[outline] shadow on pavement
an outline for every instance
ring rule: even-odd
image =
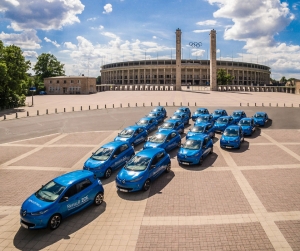
[[[247,141],[243,141],[245,142],[241,143],[241,145],[240,149],[228,149],[222,148],[221,150],[227,151],[234,154],[237,154],[245,152],[250,149],[249,148],[250,143]]]
[[[16,113],[25,112],[26,110],[22,108],[12,108],[14,109],[9,109],[0,111],[0,116],[7,115],[15,114]]]
[[[192,171],[202,171],[212,166],[216,160],[217,160],[218,156],[214,151],[213,153],[208,155],[203,161],[202,165],[191,165],[191,166],[179,164],[180,167],[187,170]]]
[[[49,229],[29,230],[20,227],[15,236],[13,240],[14,245],[17,249],[25,251],[40,250],[45,248],[63,239],[70,239],[70,235],[84,227],[93,221],[103,213],[106,209],[106,204],[104,201],[100,206],[96,207],[97,206],[92,205],[78,213],[69,217],[64,220],[59,228],[53,231]]]

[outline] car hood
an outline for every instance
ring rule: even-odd
[[[251,126],[249,125],[243,125],[241,126],[243,130],[247,130],[251,129]]]
[[[157,131],[161,132],[161,131],[174,130],[174,128],[170,129],[161,128]]]
[[[227,124],[222,124],[216,123],[215,122],[214,127],[218,128],[227,127]]]
[[[162,147],[164,143],[158,143],[150,142],[146,142],[144,146],[144,148],[155,148]]]
[[[188,132],[187,135],[189,137],[196,135],[207,135],[205,133],[199,132]]]
[[[107,161],[101,161],[90,158],[84,163],[84,165],[85,167],[90,168],[97,168],[106,162]]]
[[[21,208],[23,209],[21,210],[26,210],[26,211],[31,213],[32,212],[36,212],[44,210],[50,205],[54,202],[47,202],[40,200],[34,194],[29,197],[29,198],[24,201]]]
[[[254,118],[256,117],[252,118],[255,120],[253,121],[263,121],[265,119],[263,118]]]
[[[199,150],[194,150],[182,148],[180,148],[178,154],[187,155],[187,156],[191,156],[199,152]]]
[[[127,141],[132,137],[127,138],[118,136],[116,137],[115,137],[114,141]]]
[[[239,139],[239,137],[237,136],[231,137],[233,136],[222,136],[222,140],[227,141],[233,141]]]
[[[127,170],[124,168],[118,173],[117,178],[120,180],[132,180],[144,175],[144,172],[146,171],[131,171]]]

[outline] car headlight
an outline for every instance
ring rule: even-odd
[[[31,215],[36,216],[44,214],[48,211],[48,210],[49,209],[37,212],[31,213]]]
[[[135,182],[139,181],[144,177],[142,176],[139,177],[135,179],[131,180],[129,181],[131,182]]]

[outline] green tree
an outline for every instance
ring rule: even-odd
[[[231,75],[226,73],[226,70],[222,69],[219,69],[217,73],[217,83],[220,85],[226,85],[230,83],[234,79]]]
[[[14,45],[12,45],[5,47],[0,40],[0,101],[0,106],[4,107],[11,106],[24,105],[26,89],[27,89],[27,76],[26,72],[30,69],[30,61],[25,61],[25,59],[20,48]]]
[[[42,53],[42,54],[38,56],[37,61],[33,69],[35,71],[35,75],[38,77],[40,82],[44,82],[44,78],[59,76],[64,76],[65,74],[64,68],[64,64],[61,64],[54,55],[47,53]]]
[[[101,84],[101,76],[98,76],[96,79],[96,84],[99,85]]]
[[[284,75],[280,80],[280,81],[278,82],[283,83],[285,84],[287,81],[286,77]]]

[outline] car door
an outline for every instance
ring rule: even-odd
[[[175,123],[174,130],[181,131],[180,127],[179,129],[180,123],[179,121],[178,121]]]
[[[76,193],[77,195],[77,189],[76,184],[74,184],[69,187],[61,198],[58,204],[59,204],[59,210],[63,218],[74,213],[76,209],[76,205],[78,204]]]
[[[158,154],[159,156],[159,153],[154,156],[150,165],[149,172],[149,176],[151,180],[152,180],[156,179],[159,175],[160,171],[158,167],[159,165],[158,166],[159,159],[160,161]]]
[[[240,128],[239,131],[240,138],[240,142],[242,142],[244,137],[243,134],[242,128]]]
[[[182,120],[184,123],[185,124],[189,123],[188,122],[188,116],[186,114],[182,114]]]
[[[232,117],[231,118],[230,116],[228,125],[234,124],[234,121]]]
[[[169,150],[170,150],[176,147],[178,143],[177,142],[176,138],[178,138],[175,136],[179,135],[175,132],[173,132],[169,135],[170,137],[170,142],[169,147],[170,145]]]
[[[121,160],[120,162],[120,155],[121,151],[120,147],[121,146],[117,147],[113,153],[110,158],[112,159],[110,159],[111,163],[110,166],[112,169],[113,170],[117,169],[120,164]]]
[[[120,146],[120,151],[118,159],[119,163],[117,166],[118,167],[125,165],[130,158],[131,157],[129,145],[128,144],[124,144]]]
[[[138,133],[137,138],[136,136],[135,142],[136,144],[142,142],[146,137],[144,132],[145,132],[143,128],[138,128],[136,132]]]
[[[149,129],[150,131],[155,129],[155,120],[154,119],[150,119],[149,124]]]
[[[205,131],[211,138],[213,136],[212,127],[212,125],[210,124],[208,125],[207,126]]]
[[[89,194],[91,190],[92,184],[92,182],[87,178],[81,181],[76,184],[77,192],[77,193],[75,196],[78,205],[77,206],[74,212],[75,213],[81,210],[92,202],[94,198]]]
[[[203,155],[205,156],[209,153],[210,149],[209,150],[208,144],[209,138],[207,137],[205,137],[203,141],[202,150],[203,148]]]

